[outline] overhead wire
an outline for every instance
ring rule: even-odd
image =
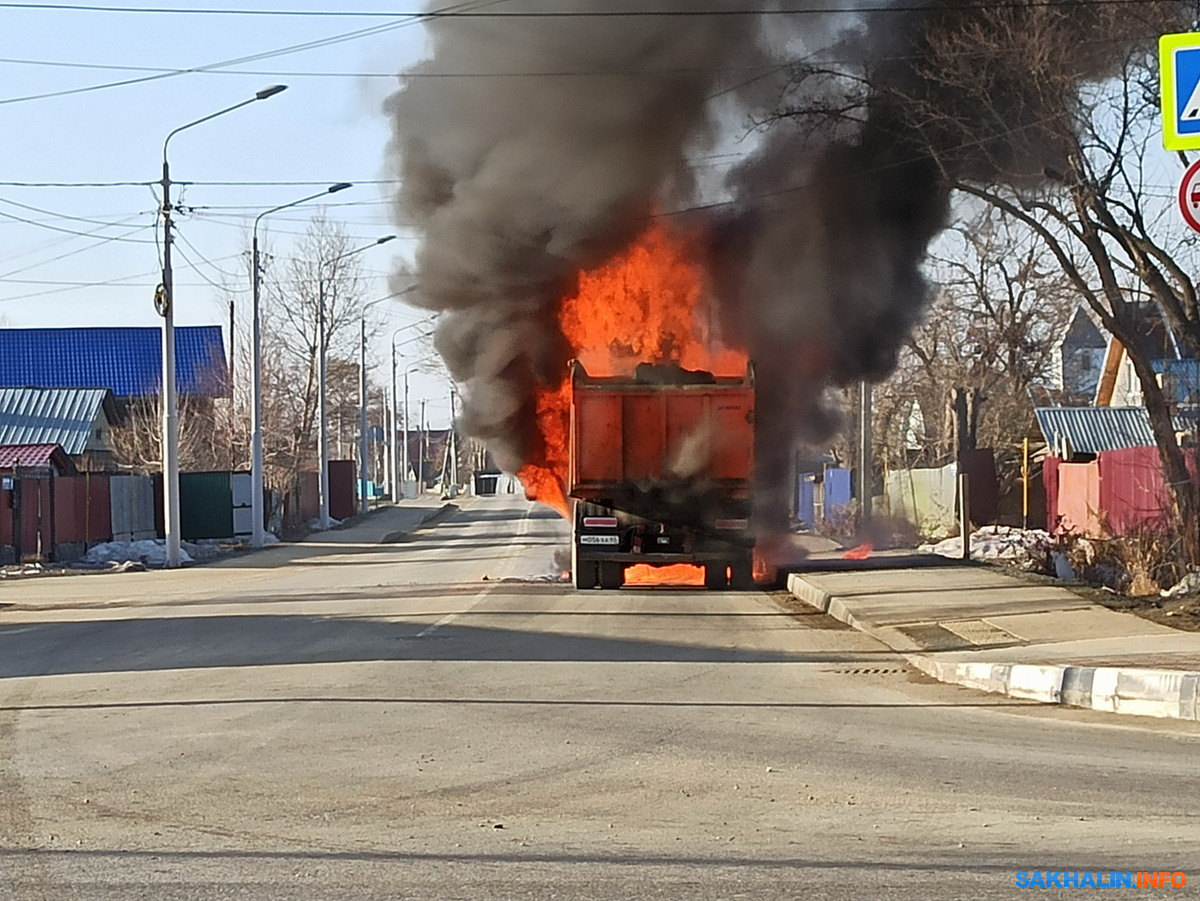
[[[109,228],[120,227],[117,223],[106,224],[89,232],[84,232],[52,225],[12,214],[0,210],[0,218],[21,223],[27,225],[77,237],[92,237],[97,233]],[[146,244],[155,243],[151,240],[120,236],[115,236],[112,240],[136,244]]]
[[[70,214],[57,212],[34,206],[9,199],[0,197],[0,203],[16,207],[27,211],[34,212],[49,216],[55,219],[59,219],[103,226],[121,224],[118,222],[109,221],[86,217],[75,216]]]
[[[900,3],[870,6],[811,6],[800,8],[777,7],[764,9],[588,10],[512,10],[504,12],[458,11],[448,9],[434,11],[329,10],[294,10],[214,7],[108,6],[79,3],[0,2],[0,8],[20,10],[40,11],[219,16],[315,18],[401,18],[408,20],[448,18],[673,18],[766,16],[799,16],[853,13],[907,13],[928,11],[928,5],[920,3]],[[1145,4],[1149,0],[991,0],[988,5],[992,8],[1033,7],[1123,6]],[[967,1],[959,4],[939,4],[938,10],[976,10],[979,4]]]
[[[442,11],[435,11],[419,14],[403,14],[399,17],[391,16],[395,21],[258,53],[194,67],[182,68],[119,81],[8,98],[0,98],[0,105],[6,105],[80,94],[143,83],[230,67],[352,41],[404,27],[424,21],[427,17],[439,15]],[[472,7],[472,2],[464,2],[442,9],[446,11]],[[490,0],[476,5],[483,6],[506,2],[506,0]],[[19,8],[22,4],[0,4],[0,8]],[[121,11],[115,8],[98,7],[96,11]],[[41,8],[54,9],[53,4]]]

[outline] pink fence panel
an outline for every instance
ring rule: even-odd
[[[1058,467],[1058,516],[1057,532],[1067,532],[1093,537],[1102,537],[1104,533],[1101,516],[1099,467],[1095,462],[1087,463],[1060,463]]]
[[[1162,525],[1169,505],[1158,449],[1154,447],[1137,447],[1103,452],[1098,455],[1097,463],[1100,476],[1100,502],[1113,535],[1124,535],[1141,528],[1154,528]]]

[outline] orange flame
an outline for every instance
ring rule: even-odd
[[[874,549],[873,543],[866,542],[846,551],[843,555],[843,559],[850,560],[865,560],[869,558]]]
[[[704,570],[702,566],[681,563],[658,567],[645,564],[639,564],[627,567],[625,571],[625,585],[645,585],[666,584],[696,586],[704,585]]]
[[[569,448],[570,384],[565,380],[555,391],[544,390],[537,396],[537,419],[541,442],[541,451],[538,461],[528,463],[521,467],[517,474],[528,499],[538,501],[551,507],[567,519],[571,519],[566,494],[566,478],[568,470]]]
[[[706,369],[719,374],[742,375],[749,360],[743,351],[722,346],[717,338],[704,268],[691,254],[687,241],[659,222],[651,226],[624,254],[595,269],[580,272],[575,293],[565,299],[559,314],[560,325],[575,357],[592,376],[630,376],[639,362],[674,363],[689,369]],[[537,417],[541,448],[518,473],[528,498],[541,501],[568,517],[566,494],[569,444],[570,387],[565,375],[561,384],[543,389],[537,397]]]
[[[597,269],[581,273],[576,293],[566,300],[558,318],[576,357],[592,376],[631,375],[639,362],[676,363],[687,369],[706,369],[724,374],[743,375],[748,359],[744,352],[719,346],[710,306],[706,303],[708,286],[703,268],[692,256],[685,240],[656,223],[622,256]]]

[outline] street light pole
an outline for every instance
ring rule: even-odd
[[[329,465],[326,384],[327,378],[325,281],[323,273],[319,268],[318,277],[318,446],[319,465],[318,482],[320,507],[319,522],[320,529],[328,529],[330,522],[330,507],[328,463]]]
[[[260,549],[265,541],[265,519],[263,507],[265,482],[262,425],[261,330],[260,308],[261,268],[259,251],[258,228],[262,219],[269,215],[351,187],[351,183],[336,183],[325,190],[264,211],[255,218],[252,233],[252,422],[251,434],[252,454],[251,466],[252,482],[251,500],[252,520],[251,546]]]
[[[408,451],[406,439],[403,451],[403,467],[400,463],[401,452],[397,445],[396,437],[399,427],[399,403],[397,387],[397,346],[396,337],[403,331],[429,324],[437,315],[396,328],[392,333],[390,341],[391,355],[390,391],[391,397],[391,428],[389,434],[391,469],[390,487],[393,503],[400,498],[402,484],[407,478]],[[419,335],[398,343],[404,345],[428,336]],[[404,412],[404,431],[407,439],[407,394]],[[392,296],[398,297],[415,290],[415,286]],[[404,373],[406,387],[408,370]],[[401,358],[406,356],[400,353]]]
[[[417,490],[418,494],[424,494],[425,481],[424,468],[425,459],[427,455],[427,435],[425,415],[427,400],[422,398],[421,405],[421,414],[418,467],[418,485]]]
[[[404,393],[403,400],[403,423],[402,430],[403,436],[401,482],[407,481],[407,477],[411,463],[409,450],[410,434],[409,389],[409,374],[420,368],[424,361],[420,361],[404,369],[403,378]],[[414,338],[407,341],[418,340]]]
[[[163,144],[161,185],[162,191],[163,247],[162,281],[155,295],[155,306],[163,321],[161,396],[162,412],[162,452],[165,549],[165,567],[178,568],[181,564],[179,473],[179,432],[176,375],[172,248],[173,244],[171,186],[168,152],[169,141],[178,133],[258,101],[270,98],[286,89],[286,85],[272,85],[257,92],[253,97],[183,125],[168,133]]]
[[[403,479],[406,483],[410,465],[409,430],[410,419],[409,394],[409,375],[410,369],[406,368],[404,375],[403,431],[403,452],[402,457]]]
[[[318,404],[319,458],[320,529],[329,528],[330,521],[328,464],[328,430],[326,394],[327,349],[325,287],[327,279],[325,274],[328,268],[342,260],[394,239],[396,235],[387,235],[368,244],[319,263],[318,268],[318,296],[319,300],[318,321]],[[360,472],[365,498],[365,464]],[[360,379],[360,391],[365,390]]]
[[[367,458],[369,447],[367,432],[367,408],[368,404],[367,393],[366,362],[366,313],[365,308],[360,319],[360,362],[359,397],[360,401],[359,418],[359,450],[360,514],[365,515],[369,510],[368,487],[368,465]]]

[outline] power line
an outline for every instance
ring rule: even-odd
[[[520,18],[547,19],[570,18],[696,18],[707,17],[726,18],[752,16],[797,16],[851,14],[929,12],[929,6],[916,3],[847,8],[840,6],[788,8],[704,10],[618,10],[522,11],[488,12],[473,10],[404,11],[340,10],[288,10],[213,8],[183,8],[144,6],[101,6],[90,4],[0,2],[0,8],[37,11],[220,16],[318,18],[397,18],[407,21],[446,18]],[[989,3],[987,8],[1044,7],[1067,7],[1145,4],[1151,0],[1003,0]],[[967,11],[982,9],[977,3],[965,2],[956,5],[944,4],[937,6],[938,11],[956,10]]]
[[[822,57],[819,51],[802,58],[743,66],[604,69],[517,71],[484,72],[480,71],[436,72],[402,70],[383,72],[212,68],[208,67],[184,70],[169,67],[0,57],[1,64],[77,69],[93,71],[120,71],[153,73],[166,76],[182,73],[287,78],[369,78],[415,80],[435,79],[574,78],[671,76],[695,74],[762,72],[766,74],[819,57],[822,65],[855,65],[864,62],[861,58]],[[939,55],[945,57],[964,58],[995,55],[998,51],[1019,52],[1020,48],[979,47],[973,50],[960,50]],[[890,54],[870,57],[873,64],[912,61],[925,58],[918,54]],[[1092,39],[1081,44],[1088,46],[1126,43],[1124,38]]]
[[[129,220],[113,222],[61,213],[26,204],[6,198],[0,198],[0,202],[15,207],[59,219],[103,226],[120,225]]]
[[[91,237],[99,232],[109,228],[120,227],[121,223],[108,223],[89,232],[84,232],[52,225],[5,212],[0,210],[0,218],[43,229],[78,237]],[[155,243],[151,240],[128,237],[116,236],[111,239],[122,243],[145,244]]]
[[[196,67],[182,68],[124,80],[50,92],[0,99],[0,105],[5,105],[61,97],[126,86],[235,66],[352,41],[400,28],[423,21],[428,17],[459,11],[466,11],[500,3],[506,0],[491,0],[491,2],[475,3],[465,2],[426,13],[389,15],[394,21],[285,47]],[[176,10],[162,8],[110,7],[95,7],[84,5],[43,4],[36,6],[25,4],[0,3],[0,8],[119,12],[181,12]]]

